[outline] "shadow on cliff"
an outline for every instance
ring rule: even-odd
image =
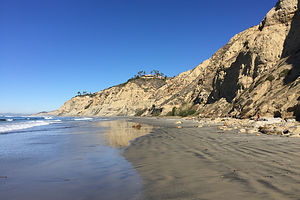
[[[220,80],[217,75],[215,79],[213,82],[213,88],[217,88],[209,95],[207,103],[211,104],[217,101],[222,98],[225,98],[227,102],[231,103],[234,98],[236,97],[238,90],[242,87],[239,83],[239,78],[240,74],[247,75],[249,75],[249,72],[251,68],[250,64],[252,59],[251,55],[249,52],[245,53],[246,52],[240,52],[235,61],[230,66],[230,67],[223,70],[224,74],[225,74],[224,79],[220,78]],[[243,66],[245,67],[240,67]]]
[[[298,9],[295,14],[292,20],[290,30],[284,43],[284,48],[281,59],[287,59],[286,62],[287,64],[292,65],[292,67],[288,73],[284,80],[284,84],[286,85],[294,82],[299,77],[300,73],[300,9],[299,11],[300,5],[300,0],[298,0]],[[298,98],[298,103],[292,107],[289,107],[287,111],[289,112],[293,112],[293,114],[299,122],[300,120],[300,101],[299,103],[300,98]]]
[[[291,23],[291,27],[289,32],[284,43],[284,47],[282,55],[281,59],[282,58],[283,59],[287,58],[286,63],[292,65],[291,69],[288,73],[284,80],[284,84],[288,84],[294,81],[299,77],[300,71],[300,9],[299,11],[300,5],[300,1],[298,1],[298,9],[295,14],[293,18]]]

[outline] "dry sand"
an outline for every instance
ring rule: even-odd
[[[134,166],[143,180],[143,195],[142,199],[178,199],[182,200],[187,199],[238,199],[265,199],[300,199],[300,139],[261,135],[261,136],[242,134],[232,131],[221,131],[214,127],[194,128],[195,123],[190,121],[183,121],[181,130],[177,128],[176,119],[135,118],[130,120],[140,123],[146,123],[159,128],[155,128],[151,134],[138,138],[125,150],[124,155]]]

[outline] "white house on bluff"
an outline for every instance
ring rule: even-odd
[[[148,79],[158,78],[163,79],[163,77],[159,75],[156,75],[148,74],[146,75],[142,75],[141,78]]]

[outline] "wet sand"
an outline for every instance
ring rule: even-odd
[[[300,199],[300,139],[275,136],[260,135],[262,136],[242,134],[232,131],[221,131],[214,127],[195,128],[193,122],[189,121],[183,121],[182,128],[178,129],[175,122],[179,120],[173,119],[135,118],[130,120],[140,123],[146,123],[156,127],[151,134],[138,138],[125,150],[124,155],[127,160],[133,164],[143,181],[143,193],[141,199],[178,199],[182,200],[187,199],[204,199],[208,200],[223,199],[256,199],[273,199]]]
[[[136,123],[123,119],[124,120],[120,119],[116,120],[99,122],[98,125],[101,127],[106,127],[105,133],[104,135],[108,144],[113,147],[120,148],[126,147],[129,146],[131,141],[137,138],[150,133],[152,131],[153,127],[149,125],[145,124],[144,124],[140,127],[135,127]]]
[[[0,199],[3,200],[127,200],[138,199],[142,184],[140,178],[131,164],[122,157],[121,151],[108,145],[105,140],[103,128],[99,127],[95,122],[74,121],[67,124],[63,123],[45,130],[42,127],[40,131],[15,133],[3,135],[0,135]]]

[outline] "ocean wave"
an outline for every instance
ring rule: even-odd
[[[53,119],[53,117],[45,116],[44,119]]]
[[[1,118],[0,117],[0,121],[13,121],[14,119]]]
[[[19,117],[20,116],[16,117],[9,117],[6,116],[2,118],[1,116],[0,121],[9,121],[7,122],[16,121],[31,121],[44,120],[44,118],[42,117],[23,117],[25,116]]]
[[[93,118],[83,117],[85,118],[76,118],[73,120],[77,121],[88,120],[93,120]]]
[[[33,121],[21,122],[10,124],[5,124],[0,126],[0,133],[4,133],[13,131],[18,130],[26,129],[38,126],[43,126],[48,125],[54,123],[60,123],[57,121],[45,121],[39,120],[37,121]]]

